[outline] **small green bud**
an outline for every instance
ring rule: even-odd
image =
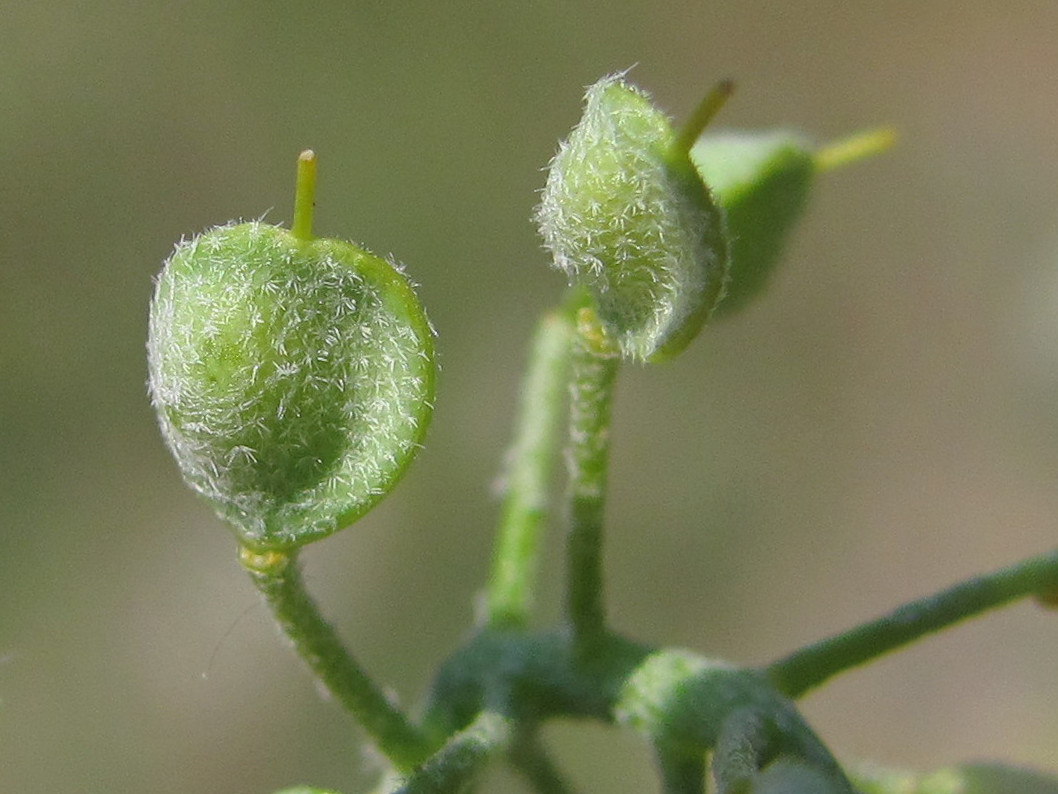
[[[396,483],[420,445],[431,415],[435,373],[431,328],[409,282],[395,266],[344,241],[311,238],[311,183],[303,157],[294,232],[258,222],[217,227],[178,245],[160,273],[151,307],[148,349],[150,391],[164,437],[190,487],[205,497],[247,547],[259,551],[293,548],[332,533],[360,517]]]
[[[596,303],[599,319],[624,356],[642,360],[665,358],[682,350],[697,334],[722,293],[727,267],[728,249],[722,214],[699,178],[687,154],[692,141],[676,132],[667,118],[652,105],[648,95],[615,76],[607,76],[588,89],[583,117],[552,161],[536,219],[546,246],[552,253],[555,266],[565,272],[571,283],[585,287]]]

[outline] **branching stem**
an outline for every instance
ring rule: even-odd
[[[507,717],[492,711],[484,711],[465,729],[453,735],[443,747],[411,775],[393,794],[456,794],[465,790],[466,786],[492,754],[509,744],[513,730],[513,722]]]

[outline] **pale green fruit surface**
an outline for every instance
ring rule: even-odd
[[[764,292],[768,278],[775,267],[786,244],[790,232],[802,213],[816,172],[813,146],[800,135],[780,131],[761,133],[726,133],[705,135],[692,148],[690,156],[699,173],[725,212],[731,244],[730,276],[724,300],[717,306],[716,316],[733,314]]]
[[[347,243],[328,239],[300,240],[285,229],[256,222],[215,228],[177,246],[159,277],[151,306],[148,353],[151,398],[165,439],[189,485],[207,499],[249,549],[288,549],[327,535],[347,525],[371,508],[396,482],[420,445],[431,415],[435,376],[431,328],[408,281],[394,266]]]
[[[652,105],[647,95],[613,75],[588,88],[583,116],[552,162],[536,218],[545,244],[553,256],[555,266],[565,272],[571,283],[587,288],[594,300],[600,320],[624,356],[642,360],[664,358],[680,351],[698,333],[723,291],[729,253],[722,215],[685,153],[679,150],[676,133],[666,116]]]

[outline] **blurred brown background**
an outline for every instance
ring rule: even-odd
[[[716,79],[730,75],[739,85],[718,126],[794,126],[825,140],[884,122],[900,129],[900,145],[884,157],[826,176],[765,301],[711,329],[671,365],[627,369],[617,407],[607,566],[614,623],[637,637],[755,664],[958,579],[1055,546],[1058,522],[1058,3],[884,0],[873,2],[434,2],[5,2],[0,27],[0,792],[264,794],[301,781],[355,792],[371,781],[356,729],[315,688],[280,640],[235,561],[233,539],[182,483],[158,436],[145,394],[144,323],[152,278],[177,238],[236,217],[288,222],[297,151],[311,145],[320,156],[317,232],[354,239],[407,263],[437,328],[444,372],[429,445],[395,494],[357,526],[305,553],[309,582],[364,662],[409,703],[421,697],[434,662],[461,641],[487,567],[495,505],[489,487],[505,446],[526,340],[537,314],[561,293],[528,219],[549,158],[578,115],[582,88],[605,73],[638,64],[631,76],[679,118]],[[926,768],[970,758],[1003,758],[1058,771],[1058,617],[1023,603],[841,678],[803,702],[810,721],[841,756]],[[557,725],[549,733],[583,791],[643,792],[655,788],[647,753],[633,736],[592,726]],[[558,613],[560,543],[550,544],[540,608],[547,621]]]

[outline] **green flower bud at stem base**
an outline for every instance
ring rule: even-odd
[[[727,267],[727,242],[722,215],[691,163],[687,152],[696,135],[678,134],[664,114],[654,108],[647,95],[615,76],[607,76],[588,89],[583,117],[551,163],[547,182],[536,216],[542,237],[557,266],[572,282],[589,290],[600,319],[624,356],[641,360],[665,358],[680,351],[695,337],[722,293]],[[695,126],[703,125],[730,88],[723,83],[723,93],[714,94],[695,118]]]
[[[300,162],[295,232],[257,222],[217,227],[178,245],[160,274],[151,306],[148,351],[151,395],[165,439],[190,487],[203,495],[250,549],[290,549],[332,533],[360,517],[396,483],[420,445],[431,415],[435,376],[431,328],[408,281],[393,265],[346,242],[309,237],[314,159],[309,152]]]

